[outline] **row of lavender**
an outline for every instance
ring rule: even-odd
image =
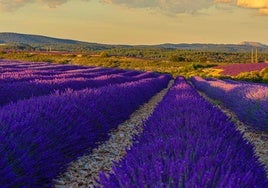
[[[103,86],[96,89],[88,88],[76,91],[69,89],[59,92],[54,92],[48,95],[36,96],[26,100],[22,100],[0,107],[0,178],[0,187],[43,187],[52,186],[52,179],[55,179],[57,175],[65,170],[68,163],[80,156],[89,152],[100,143],[107,139],[108,132],[127,119],[139,106],[166,86],[171,78],[170,76],[158,74],[147,78],[142,76],[120,84],[113,83],[103,79],[103,82],[107,81]],[[73,69],[65,68],[61,66],[61,71],[53,69],[53,65],[46,65],[51,67],[49,71],[65,74],[67,72],[80,73],[84,71],[74,66]],[[19,62],[9,66],[20,69],[27,68],[28,64],[24,66]],[[124,71],[124,75],[142,75],[142,72]],[[40,68],[38,64],[30,64],[29,69],[32,67]],[[17,83],[23,84],[25,81],[17,81]],[[1,70],[5,72],[2,65],[0,63]],[[103,75],[105,79],[108,76]],[[20,92],[28,92],[24,90]]]
[[[0,61],[0,65],[2,73],[0,77],[0,106],[23,99],[28,99],[34,96],[40,96],[49,94],[55,92],[55,90],[63,91],[68,88],[76,90],[87,88],[98,88],[107,85],[116,84],[139,80],[147,78],[155,78],[159,76],[159,74],[151,72],[128,71],[124,70],[103,68],[89,67],[88,68],[84,67],[65,65],[49,65],[42,63],[33,63],[29,65],[29,63],[23,63],[17,62],[10,65],[8,61]]]
[[[127,151],[127,155],[118,163],[114,165],[113,172],[108,175],[101,173],[99,182],[102,187],[119,187],[124,188],[133,187],[223,187],[261,187],[259,188],[268,187],[268,181],[265,174],[264,168],[258,161],[254,154],[253,148],[242,136],[235,128],[235,127],[221,111],[205,100],[186,82],[184,78],[178,77],[172,87],[154,112],[144,124],[144,132],[139,136],[135,137],[133,146]]]
[[[247,124],[251,125],[255,128],[262,130],[268,130],[268,84],[257,84],[244,82],[240,82],[228,80],[221,80],[212,78],[208,79],[204,79],[199,77],[192,77],[191,81],[197,89],[203,92],[212,98],[217,100],[222,101],[225,106],[234,112],[235,112],[239,119]]]
[[[268,67],[268,63],[233,63],[235,64],[222,65],[213,68],[220,69],[224,70],[220,73],[223,75],[236,76],[240,74],[241,73],[243,73],[255,71],[259,71],[263,70]]]
[[[116,69],[96,67],[87,67],[72,65],[62,65],[42,63],[32,63],[12,62],[4,60],[0,60],[0,83],[20,82],[25,81],[45,80],[69,78],[92,78],[104,75],[117,74],[124,76],[135,76],[146,77],[159,75],[159,74],[151,72],[132,71]]]

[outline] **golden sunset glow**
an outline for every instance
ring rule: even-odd
[[[238,0],[237,3],[237,5],[243,7],[248,8],[259,9],[259,13],[262,14],[268,14],[268,0]]]
[[[259,9],[259,12],[262,14],[268,14],[268,8],[266,9]]]
[[[0,10],[1,14],[0,19],[0,32],[13,32],[44,35],[63,38],[68,38],[91,42],[121,44],[146,44],[169,43],[238,43],[242,41],[255,41],[268,43],[267,35],[268,31],[268,0],[187,0],[153,0],[149,1],[143,0],[2,0],[0,3]]]
[[[268,0],[238,0],[237,3],[238,6],[241,6],[251,8],[268,8]]]

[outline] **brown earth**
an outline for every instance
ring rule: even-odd
[[[92,154],[80,157],[80,158],[70,164],[66,172],[60,175],[54,182],[55,188],[87,188],[92,187],[96,183],[94,179],[97,178],[100,171],[110,172],[112,167],[113,162],[119,161],[126,153],[126,149],[132,145],[132,140],[133,136],[142,132],[142,122],[148,118],[153,111],[156,106],[162,99],[165,95],[168,90],[172,85],[174,81],[172,80],[167,87],[151,98],[149,102],[143,105],[136,111],[131,115],[130,119],[119,125],[117,129],[112,131],[110,134],[110,138],[109,140],[92,151]]]
[[[89,155],[85,155],[70,163],[68,168],[65,173],[61,174],[58,178],[54,180],[54,184],[55,188],[90,188],[97,184],[95,180],[97,178],[100,171],[111,172],[113,162],[116,162],[126,155],[126,149],[131,148],[133,136],[142,132],[142,122],[147,119],[157,105],[165,95],[168,90],[172,85],[174,81],[171,81],[166,89],[163,90],[150,99],[150,101],[142,106],[131,115],[130,119],[119,125],[116,130],[111,131],[109,140],[102,144]],[[265,166],[266,172],[268,178],[268,134],[263,132],[257,131],[250,128],[250,126],[244,124],[237,119],[236,115],[221,104],[215,105],[222,110],[235,123],[236,127],[243,135],[243,137],[254,145],[255,153],[261,163]],[[203,93],[199,92],[205,99],[215,104],[215,101],[209,98]]]

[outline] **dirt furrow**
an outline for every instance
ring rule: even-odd
[[[254,145],[254,147],[255,153],[261,163],[264,165],[266,172],[267,178],[268,176],[268,133],[266,132],[253,129],[252,126],[244,124],[243,122],[239,121],[235,113],[231,111],[218,101],[212,99],[208,97],[205,93],[201,92],[199,92],[199,94],[219,108],[222,111],[233,121],[236,126],[237,130],[239,130],[247,141]]]
[[[172,85],[174,81],[173,80],[169,82],[168,87],[160,92],[150,99],[150,101],[142,106],[136,111],[131,115],[130,119],[119,125],[118,128],[110,133],[110,139],[103,144],[101,144],[98,148],[94,149],[90,155],[83,156],[78,159],[70,164],[66,172],[60,175],[58,179],[54,180],[54,184],[56,188],[83,188],[93,187],[95,180],[93,179],[98,178],[99,171],[111,171],[112,165],[113,162],[118,161],[126,154],[126,149],[132,145],[132,140],[133,136],[142,132],[142,122],[148,118],[148,117],[153,111],[156,106],[162,99],[168,90]]]

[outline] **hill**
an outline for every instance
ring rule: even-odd
[[[209,44],[195,43],[189,44],[185,43],[177,44],[171,44],[167,43],[167,44],[156,45],[157,47],[169,49],[175,49],[194,50],[210,51],[225,52],[248,52],[253,48],[259,47],[258,48],[259,52],[268,52],[268,45],[263,44],[255,42],[242,42],[239,44]]]
[[[8,46],[14,48],[22,49],[26,49],[26,50],[31,48],[39,50],[46,50],[52,48],[52,50],[67,51],[80,51],[87,50],[85,51],[92,50],[102,50],[107,49],[114,48],[117,46],[115,45],[110,45],[94,43],[85,42],[74,40],[66,39],[62,39],[44,36],[38,35],[23,34],[15,33],[0,33],[0,44],[7,44],[4,46]]]
[[[254,47],[267,48],[267,45],[265,45],[261,43],[257,42],[244,41],[239,44],[241,45],[245,45]]]
[[[190,50],[210,51],[223,52],[248,52],[254,47],[258,47],[259,52],[268,53],[268,45],[263,44],[256,42],[242,42],[238,44],[209,44],[195,43],[189,44],[185,43],[175,44],[168,43],[164,44],[152,45],[113,45],[94,43],[80,41],[67,39],[62,39],[45,36],[37,35],[24,34],[14,33],[6,33],[0,33],[0,47],[8,49],[31,50],[47,50],[51,48],[54,51],[92,51],[112,49],[116,48],[137,49],[156,49],[154,48],[177,50],[175,49]]]

